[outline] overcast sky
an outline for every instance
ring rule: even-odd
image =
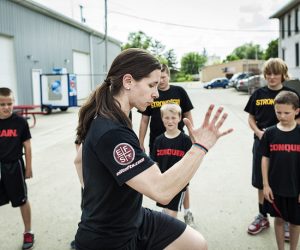
[[[108,8],[108,35],[117,39],[122,42],[126,42],[130,32],[143,31],[147,35],[159,41],[166,46],[166,49],[174,49],[179,61],[184,54],[190,52],[197,52],[202,53],[204,47],[209,55],[213,55],[220,56],[222,60],[237,47],[247,42],[252,42],[255,44],[260,44],[264,50],[270,41],[278,37],[279,22],[278,19],[269,19],[270,16],[287,4],[290,0],[187,0],[114,0],[107,0]],[[104,0],[33,0],[75,19],[80,21],[80,9],[79,5],[83,5],[83,15],[88,25],[97,30],[104,33]]]

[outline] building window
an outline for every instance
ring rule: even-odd
[[[284,39],[285,37],[285,29],[284,16],[281,18],[281,38]]]
[[[297,68],[299,65],[299,43],[296,43],[295,46],[295,52],[296,66]]]
[[[291,36],[291,16],[289,13],[288,18],[288,36]]]
[[[298,8],[296,8],[295,11],[295,33],[298,33],[299,32],[298,19]]]
[[[282,59],[285,60],[285,48],[282,48]]]

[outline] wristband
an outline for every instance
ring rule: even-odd
[[[202,145],[198,143],[193,143],[193,145],[199,148],[205,152],[205,154],[208,153],[208,149]]]

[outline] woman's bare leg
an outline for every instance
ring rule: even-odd
[[[206,250],[208,249],[206,240],[204,238],[200,233],[191,227],[187,225],[187,226],[184,232],[173,242],[168,246],[164,249],[167,250]]]

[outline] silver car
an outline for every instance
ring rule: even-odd
[[[265,79],[263,75],[255,75],[251,77],[249,77],[248,84],[248,92],[251,96],[255,90],[259,88],[263,87],[267,85],[267,81]]]

